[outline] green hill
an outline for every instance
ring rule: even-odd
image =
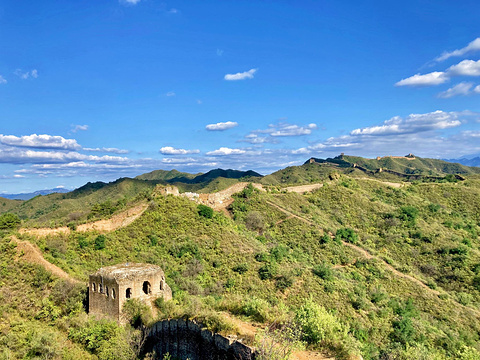
[[[238,195],[230,210],[232,218],[216,212],[212,218],[200,216],[195,203],[179,197],[161,196],[152,198],[149,209],[131,225],[105,235],[105,247],[101,249],[95,246],[98,232],[53,236],[46,239],[23,238],[38,243],[46,258],[82,281],[102,264],[109,265],[124,262],[146,262],[161,265],[173,290],[174,301],[159,304],[160,317],[193,317],[231,332],[236,328],[221,316],[224,311],[248,321],[276,324],[279,329],[293,323],[312,348],[332,352],[339,360],[353,354],[361,354],[364,359],[445,359],[456,358],[465,360],[478,357],[480,348],[480,180],[472,179],[456,183],[414,183],[395,189],[377,179],[358,178],[337,172],[338,177],[312,193],[301,195],[293,193],[279,194],[247,189]],[[61,288],[61,281],[45,275],[38,269],[10,262],[13,253],[9,250],[1,254],[6,273],[2,294],[18,291],[29,294],[30,307],[19,306],[15,298],[3,296],[2,306],[11,335],[0,332],[0,344],[12,344],[12,336],[17,337],[14,355],[22,358],[27,348],[29,332],[13,324],[23,323],[49,329],[49,336],[61,337],[104,325],[84,322],[83,313],[56,302],[53,289]],[[96,347],[86,348],[76,340],[71,340],[78,351],[88,351],[104,359]],[[17,277],[22,270],[31,274],[17,291]],[[129,342],[127,335],[116,334],[115,341],[125,345]],[[13,249],[6,236],[2,241],[3,248]]]

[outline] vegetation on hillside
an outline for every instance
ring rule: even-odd
[[[278,191],[273,186],[265,193],[249,186],[236,195],[227,215],[196,204],[180,197],[157,195],[144,191],[143,199],[150,202],[147,211],[131,225],[106,234],[96,232],[60,234],[37,239],[24,234],[19,237],[37,244],[47,260],[59,266],[77,279],[83,281],[100,266],[127,262],[145,262],[161,265],[173,292],[173,301],[156,301],[160,318],[185,316],[199,320],[213,330],[235,333],[235,325],[221,314],[227,312],[244,320],[269,325],[270,336],[287,344],[303,344],[309,348],[327,352],[341,359],[360,354],[366,359],[478,359],[480,354],[480,179],[473,176],[458,182],[408,183],[399,189],[375,179],[317,164],[307,164],[300,167],[286,169],[261,179],[277,186],[295,181],[302,183],[322,182],[325,186],[304,195]],[[155,320],[134,303],[130,311],[133,326],[121,327],[107,321],[88,318],[82,306],[85,296],[85,287],[69,285],[62,280],[56,279],[42,268],[16,259],[15,243],[9,237],[15,226],[2,230],[0,263],[1,267],[0,310],[5,320],[0,323],[0,345],[4,358],[31,358],[47,355],[51,358],[69,358],[68,354],[78,354],[77,358],[109,358],[101,350],[107,344],[131,359],[139,357],[142,335],[141,325]],[[120,200],[104,198],[96,208],[100,212],[107,211]],[[277,334],[290,334],[293,328],[292,338]],[[256,344],[269,344],[265,339]]]

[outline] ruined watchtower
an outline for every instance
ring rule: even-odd
[[[172,298],[172,293],[170,288],[166,282],[164,273],[160,267],[151,264],[125,263],[101,268],[95,273],[89,276],[89,313],[99,315],[105,315],[113,318],[118,321],[122,321],[121,316],[123,305],[129,299],[139,299],[150,307],[153,300],[159,297],[169,300]]]

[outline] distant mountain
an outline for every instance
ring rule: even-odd
[[[467,166],[472,167],[480,167],[480,156],[476,156],[478,157],[470,158],[450,159],[446,159],[445,161],[457,163]]]
[[[55,188],[53,189],[48,189],[36,191],[31,193],[9,194],[1,194],[1,197],[8,199],[15,200],[28,200],[33,198],[39,195],[46,195],[54,193],[66,193],[70,191],[64,188]]]
[[[161,170],[157,170],[137,176],[135,179],[144,180],[149,180],[162,181],[170,183],[174,183],[197,184],[211,181],[218,178],[235,179],[250,177],[262,177],[262,175],[252,170],[244,171],[228,169],[227,170],[221,169],[215,169],[204,173],[192,174],[180,172],[176,170],[167,171]]]

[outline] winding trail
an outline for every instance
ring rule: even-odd
[[[76,231],[81,232],[85,232],[95,230],[101,232],[109,232],[127,226],[140,217],[148,207],[147,203],[142,203],[117,214],[108,219],[78,225]],[[20,234],[26,234],[38,237],[44,237],[49,235],[70,234],[71,230],[65,226],[66,227],[50,228],[23,228],[19,230]]]
[[[61,278],[66,280],[72,283],[79,283],[79,281],[73,278],[67,273],[63,270],[57,266],[47,261],[43,256],[39,248],[35,245],[27,241],[23,241],[14,236],[10,237],[17,245],[17,260],[22,260],[31,263],[38,264],[42,266],[54,275]]]

